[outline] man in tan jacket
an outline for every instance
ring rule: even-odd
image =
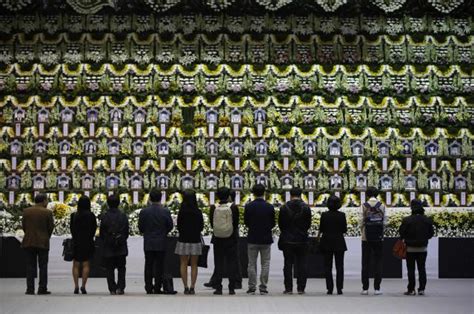
[[[34,292],[35,282],[34,284],[37,263],[39,267],[39,279],[38,294],[51,294],[47,289],[47,269],[49,250],[49,243],[54,227],[53,213],[45,207],[48,203],[46,194],[38,194],[35,198],[35,205],[29,208],[24,209],[23,214],[22,223],[24,234],[22,245],[26,252],[27,264],[26,276],[27,286],[26,294],[32,295]]]

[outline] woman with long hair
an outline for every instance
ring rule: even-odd
[[[195,287],[198,271],[197,265],[199,257],[202,253],[202,237],[201,233],[204,226],[203,216],[201,210],[199,209],[195,192],[191,190],[187,190],[182,193],[183,200],[180,207],[177,220],[177,225],[179,236],[175,251],[175,254],[180,255],[180,272],[184,287],[184,294],[195,294]],[[189,288],[188,284],[188,265],[189,261],[191,265],[191,284]]]
[[[94,238],[97,227],[96,217],[91,211],[91,203],[89,197],[83,195],[78,201],[76,213],[71,214],[70,224],[70,228],[72,236],[74,250],[73,255],[73,264],[72,271],[75,288],[74,289],[74,294],[79,294],[79,280],[80,268],[82,265],[82,285],[80,289],[82,294],[87,294],[86,285],[89,276],[90,268],[90,260],[93,256],[95,247]]]

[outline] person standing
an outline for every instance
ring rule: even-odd
[[[177,225],[179,236],[175,251],[175,254],[180,255],[180,272],[184,287],[184,294],[195,295],[195,287],[198,271],[198,261],[199,257],[202,253],[202,237],[201,233],[204,227],[204,222],[202,213],[198,206],[196,195],[194,191],[188,190],[183,192],[183,201],[180,207],[177,219]],[[191,265],[191,286],[188,288],[188,265],[189,261]]]
[[[120,203],[120,199],[116,194],[108,196],[107,200],[108,210],[103,216],[100,226],[100,236],[103,240],[103,254],[106,270],[108,287],[110,294],[114,295],[116,294],[123,296],[126,284],[125,278],[126,272],[126,257],[128,254],[127,240],[129,235],[129,224],[127,216],[118,209]],[[115,280],[115,268],[118,272],[117,283]]]
[[[33,295],[35,290],[35,277],[37,266],[39,269],[39,284],[37,294],[42,295],[50,294],[51,292],[47,290],[48,276],[48,263],[50,242],[50,238],[54,229],[54,220],[52,211],[46,208],[48,203],[46,194],[37,194],[35,197],[35,205],[31,207],[24,209],[22,219],[22,226],[24,233],[24,237],[22,243],[22,247],[26,253],[26,279],[27,287],[25,295]]]
[[[434,236],[434,229],[432,220],[424,215],[424,209],[421,201],[416,199],[411,201],[411,208],[412,212],[411,216],[405,217],[399,229],[400,236],[404,241],[407,247],[407,255],[406,260],[408,275],[408,282],[407,291],[403,294],[408,295],[415,295],[415,262],[417,266],[419,275],[419,280],[418,295],[424,295],[427,280],[426,275],[426,270],[425,266],[427,255],[427,249],[428,241]]]
[[[278,221],[279,227],[281,232],[278,245],[279,249],[283,251],[284,259],[284,283],[285,287],[284,294],[293,294],[293,266],[296,265],[298,271],[297,276],[297,288],[298,294],[304,294],[307,280],[307,270],[306,259],[308,248],[308,231],[311,225],[311,211],[308,205],[301,200],[302,189],[295,187],[290,190],[291,200],[281,207]]]
[[[161,192],[157,189],[152,189],[149,194],[151,205],[140,211],[138,225],[139,230],[143,235],[144,240],[145,266],[144,272],[145,282],[145,289],[147,294],[159,293],[162,285],[164,286],[164,273],[167,235],[173,229],[173,222],[169,210],[161,205]],[[153,285],[153,277],[155,277],[155,281]]]
[[[237,251],[238,240],[239,216],[238,207],[230,202],[230,189],[226,187],[222,187],[217,190],[218,206],[211,206],[210,211],[210,222],[213,229],[213,235],[211,241],[213,244],[215,259],[215,295],[222,295],[222,279],[224,275],[224,267],[226,264],[229,277],[229,295],[235,295],[235,286],[238,274],[238,263],[239,263]]]
[[[265,192],[265,188],[261,183],[254,186],[252,191],[256,199],[245,206],[244,217],[244,222],[248,229],[248,294],[255,294],[256,290],[257,264],[258,255],[260,254],[261,264],[261,270],[259,290],[262,295],[268,294],[267,285],[268,281],[271,253],[271,245],[273,242],[272,230],[275,225],[275,210],[272,205],[265,201],[264,196]]]
[[[374,260],[374,295],[383,295],[381,290],[382,272],[383,245],[384,229],[386,222],[385,206],[378,199],[379,192],[377,188],[373,187],[368,187],[366,193],[369,200],[362,205],[361,227],[362,243],[362,286],[363,284],[361,295],[368,295],[369,281],[369,269],[372,256]]]
[[[74,289],[74,294],[79,294],[79,274],[81,265],[82,263],[82,285],[80,289],[82,294],[87,294],[86,285],[90,271],[90,260],[93,256],[95,247],[94,238],[97,227],[97,223],[95,215],[91,211],[91,203],[89,197],[83,195],[78,201],[77,212],[72,214],[70,218],[70,228],[73,244],[73,264],[72,271],[75,288]]]
[[[325,276],[326,280],[327,294],[329,295],[333,294],[334,285],[332,271],[333,259],[335,259],[336,271],[336,286],[338,295],[343,295],[344,265],[344,253],[347,249],[344,237],[344,235],[347,231],[347,223],[345,214],[338,211],[341,207],[341,201],[339,197],[333,195],[328,198],[327,204],[329,211],[321,213],[319,234],[323,234],[320,241],[320,250],[324,253]]]

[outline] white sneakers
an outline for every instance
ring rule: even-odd
[[[384,293],[380,290],[375,290],[374,293],[374,295],[381,295]],[[362,290],[361,295],[366,295],[370,294],[368,292],[368,290]]]

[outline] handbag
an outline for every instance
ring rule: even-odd
[[[206,268],[208,267],[207,262],[208,253],[210,249],[210,246],[205,244],[203,244],[202,247],[202,253],[199,257],[198,262],[198,267]]]
[[[74,250],[73,239],[71,238],[68,238],[64,239],[62,244],[63,246],[63,253],[62,253],[64,261],[68,261],[69,262],[73,260],[74,256]]]
[[[208,267],[207,262],[208,253],[210,248],[210,246],[205,244],[205,242],[202,236],[201,235],[202,252],[198,260],[198,267],[206,268]]]
[[[406,259],[406,254],[407,250],[405,242],[401,239],[398,239],[395,243],[392,249],[392,252],[394,256],[400,259]]]

